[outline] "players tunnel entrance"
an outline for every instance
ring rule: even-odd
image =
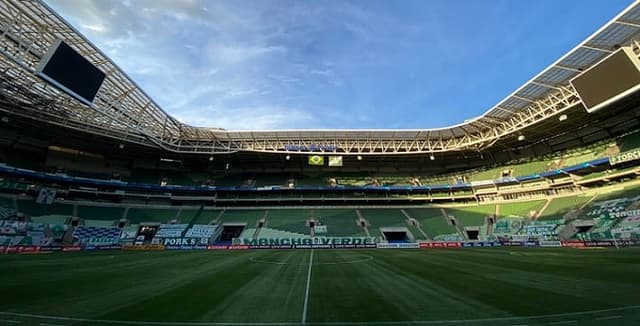
[[[475,228],[475,227],[473,228],[465,228],[465,232],[468,240],[479,240],[479,236],[480,232],[479,228]]]
[[[239,238],[246,226],[246,223],[224,223],[222,227],[223,229],[219,238],[218,243],[231,243],[235,238]]]
[[[411,238],[406,228],[381,228],[381,232],[384,238],[390,243],[405,243],[410,242]]]

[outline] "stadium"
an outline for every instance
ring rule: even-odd
[[[190,126],[167,113],[121,68],[46,3],[38,0],[0,0],[0,287],[0,325],[578,325],[634,325],[640,323],[640,249],[640,2],[636,1],[483,114],[453,126],[431,129],[352,129],[231,130]]]

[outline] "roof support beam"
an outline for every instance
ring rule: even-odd
[[[620,20],[617,20],[612,23],[622,25],[628,26],[640,28],[640,24],[632,22]]]
[[[575,68],[565,66],[557,64],[553,66],[560,69],[576,72],[581,74],[582,70]]]
[[[559,90],[559,87],[543,83],[535,81],[531,81],[531,83],[540,86],[545,87],[551,89],[555,89]]]
[[[610,50],[597,47],[585,45],[582,45],[581,47],[586,49],[598,51],[606,53],[611,53],[614,52]]]
[[[516,95],[512,95],[512,97],[528,102],[533,103],[535,103],[535,101],[531,99]]]

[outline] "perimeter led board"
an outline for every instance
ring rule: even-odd
[[[91,107],[93,101],[105,78],[105,73],[98,68],[68,45],[59,39],[51,47],[39,64],[36,74],[56,87]]]
[[[584,105],[588,112],[593,112],[639,89],[640,89],[640,62],[630,48],[624,47],[613,53],[589,69],[585,71],[573,79],[571,83],[579,95]]]

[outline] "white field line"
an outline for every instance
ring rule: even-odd
[[[310,284],[312,272],[313,258],[314,252],[311,248],[307,277],[305,295],[301,323],[306,325],[307,313],[308,305],[308,301],[310,289]]]
[[[499,317],[493,318],[471,319],[445,320],[431,320],[419,321],[415,320],[405,321],[384,321],[340,322],[312,322],[306,323],[312,325],[405,325],[409,324],[418,325],[469,323],[482,323],[503,321],[541,319],[547,318],[577,316],[604,313],[615,311],[635,310],[640,309],[640,305],[575,312],[527,316]],[[0,315],[26,318],[41,319],[52,321],[64,321],[83,322],[126,325],[154,325],[177,326],[181,325],[192,326],[244,326],[255,325],[259,326],[294,325],[300,325],[300,322],[177,322],[143,321],[108,320],[70,317],[42,315],[23,313],[5,312],[0,312]],[[608,316],[617,318],[622,315]]]
[[[623,318],[623,316],[621,315],[615,315],[611,316],[606,316],[594,318],[597,320],[607,320]]]
[[[552,322],[548,323],[551,325],[560,325],[576,323],[578,321],[574,320],[569,320],[567,321],[560,321]]]

